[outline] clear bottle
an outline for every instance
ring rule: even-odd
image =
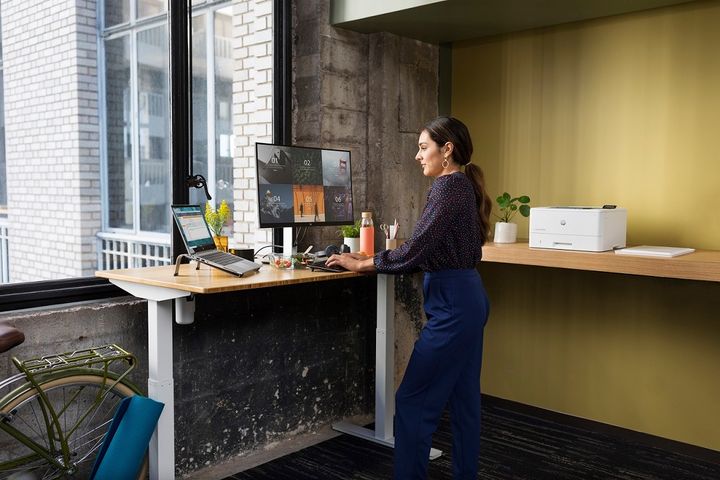
[[[374,255],[374,227],[371,212],[365,211],[367,212],[362,212],[362,217],[360,231],[360,253],[362,253],[369,256]]]

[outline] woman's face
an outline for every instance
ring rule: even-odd
[[[420,135],[418,143],[419,149],[415,158],[420,164],[424,175],[426,176],[437,177],[445,173],[442,164],[444,157],[441,147],[431,139],[428,133],[424,130]]]

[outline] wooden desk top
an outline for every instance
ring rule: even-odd
[[[332,280],[356,277],[362,275],[354,272],[345,272],[339,273],[304,270],[279,270],[265,264],[257,273],[241,277],[237,277],[222,271],[203,265],[196,271],[194,263],[181,265],[178,277],[173,276],[175,265],[154,267],[97,271],[95,275],[102,278],[168,288],[200,294],[208,294],[269,287]]]
[[[483,261],[490,262],[572,269],[671,278],[720,282],[720,251],[698,250],[693,253],[670,258],[640,256],[618,255],[613,252],[585,252],[530,248],[526,242],[510,244],[487,243],[483,248]]]

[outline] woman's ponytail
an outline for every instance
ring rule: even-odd
[[[485,189],[485,184],[484,175],[481,168],[469,162],[465,167],[465,175],[471,180],[474,190],[481,234],[481,245],[485,244],[489,235],[490,229],[490,215],[492,208],[492,201]]]

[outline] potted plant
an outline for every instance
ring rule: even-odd
[[[500,213],[495,215],[499,220],[495,225],[494,243],[514,243],[517,238],[517,224],[511,222],[511,220],[518,212],[524,217],[528,217],[530,213],[530,197],[525,195],[516,197],[512,197],[508,192],[504,192],[503,195],[497,197],[496,200],[499,207]]]
[[[358,252],[360,249],[359,241],[360,233],[360,219],[353,224],[341,226],[339,232],[338,230],[338,235],[343,237],[343,243],[349,247],[351,252]]]
[[[230,217],[231,213],[230,209],[225,200],[222,200],[219,207],[215,210],[208,200],[206,204],[205,212],[204,216],[214,236],[215,245],[219,250],[228,251],[228,235],[222,235],[223,228],[226,222]]]

